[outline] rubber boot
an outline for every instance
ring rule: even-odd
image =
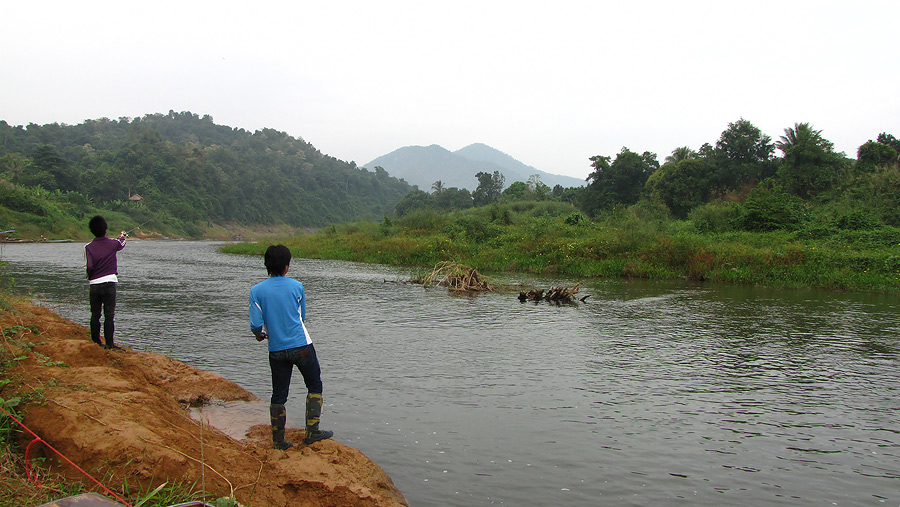
[[[306,434],[304,439],[304,443],[309,444],[322,440],[331,438],[333,435],[333,431],[323,431],[319,430],[319,424],[322,406],[323,402],[321,393],[308,393],[306,403]]]
[[[275,448],[281,450],[285,450],[293,446],[292,442],[284,440],[286,420],[286,414],[285,405],[281,404],[270,404],[270,413],[272,432],[273,443]]]

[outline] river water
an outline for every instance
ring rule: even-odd
[[[335,439],[363,451],[386,471],[413,506],[686,505],[900,505],[900,299],[894,296],[801,290],[783,291],[683,282],[588,280],[580,293],[593,295],[581,304],[520,303],[513,294],[460,295],[400,282],[414,275],[408,269],[332,261],[294,259],[289,274],[305,282],[309,328],[322,363],[325,401],[321,427],[335,431]],[[131,241],[119,255],[120,275],[116,341],[139,350],[159,352],[232,379],[266,401],[271,394],[265,347],[250,336],[246,304],[250,286],[266,277],[261,258],[221,254],[215,242]],[[87,325],[88,315],[82,244],[2,244],[0,270],[15,287],[66,317]],[[576,283],[572,280],[509,275],[492,281],[540,288]],[[305,390],[298,375],[289,400],[289,425],[301,426]]]

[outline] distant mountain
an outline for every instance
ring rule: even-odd
[[[404,147],[377,158],[364,165],[365,169],[372,170],[376,167],[381,167],[394,177],[401,178],[411,185],[416,185],[422,190],[430,192],[433,183],[440,180],[445,188],[456,187],[473,191],[478,185],[476,174],[480,172],[492,173],[498,171],[504,175],[506,186],[516,181],[526,182],[531,175],[538,174],[542,182],[552,188],[556,184],[566,187],[583,186],[585,181],[577,178],[551,174],[527,165],[500,151],[481,143],[476,143],[452,152],[438,145]]]

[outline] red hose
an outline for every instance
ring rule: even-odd
[[[36,485],[39,490],[43,488],[37,479],[32,475],[29,454],[34,444],[40,442],[78,470],[111,495],[117,500],[129,507],[133,506],[123,499],[69,459],[41,438],[1,406],[0,411],[2,411],[23,428],[27,432],[35,438],[27,446],[24,454],[26,475],[30,481]]]

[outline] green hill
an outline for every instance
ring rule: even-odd
[[[380,217],[390,213],[411,187],[380,169],[373,172],[323,154],[306,141],[269,128],[252,132],[213,123],[212,117],[171,111],[167,114],[151,114],[140,118],[98,119],[75,125],[58,124],[14,126],[0,120],[0,176],[6,180],[0,184],[0,227],[14,227],[29,224],[33,228],[60,233],[92,212],[123,213],[123,221],[133,224],[150,223],[161,232],[197,236],[217,224],[315,227],[337,222]]]

